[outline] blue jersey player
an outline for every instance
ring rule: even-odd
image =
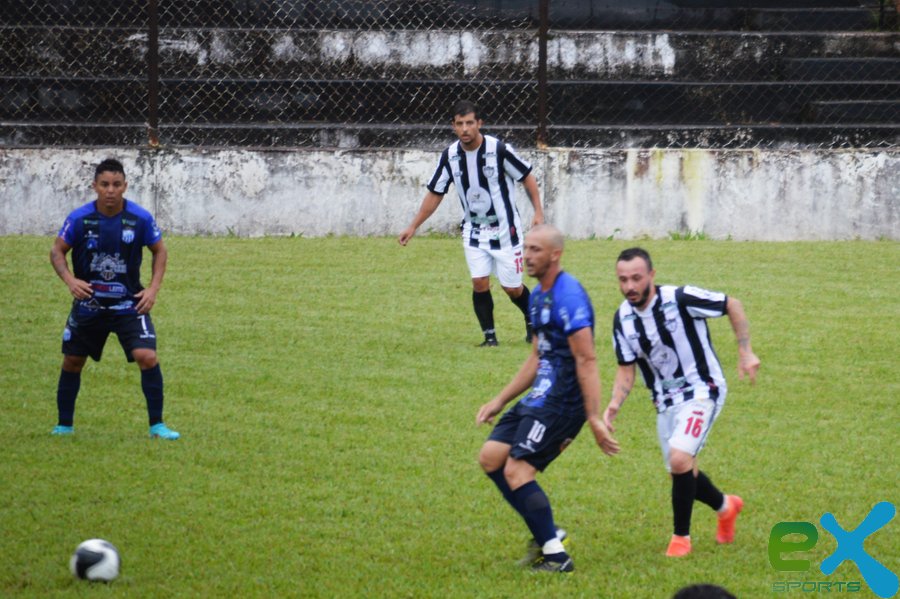
[[[67,217],[50,252],[51,264],[74,298],[63,335],[62,351],[64,357],[57,390],[58,423],[51,433],[55,435],[74,434],[74,410],[81,377],[88,356],[99,362],[109,333],[116,334],[129,362],[137,362],[141,372],[141,385],[147,404],[151,438],[178,439],[180,435],[163,424],[163,380],[156,352],[156,334],[150,315],[165,273],[167,252],[155,220],[147,210],[124,198],[127,184],[122,163],[108,158],[96,167],[93,186],[97,199],[75,210]],[[144,245],[152,252],[152,279],[145,289],[139,280]],[[66,257],[72,251],[72,272]]]
[[[549,500],[535,479],[537,472],[545,469],[573,440],[587,420],[600,448],[609,455],[616,454],[620,448],[599,415],[600,383],[594,348],[594,312],[588,295],[576,279],[561,269],[560,263],[564,242],[562,234],[554,227],[541,224],[527,234],[524,246],[524,258],[528,274],[540,282],[530,296],[529,316],[535,334],[531,352],[519,371],[497,396],[480,408],[476,417],[476,423],[491,423],[509,402],[530,388],[530,392],[502,416],[482,447],[479,456],[480,465],[508,502],[522,517],[533,535],[528,554],[523,562],[538,570],[556,572],[573,572],[574,565],[565,548],[566,534],[555,526]]]

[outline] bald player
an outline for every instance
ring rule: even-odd
[[[527,234],[524,246],[526,273],[539,281],[530,297],[529,316],[534,332],[532,350],[516,375],[495,397],[480,408],[476,417],[476,424],[491,423],[507,404],[530,388],[529,392],[501,417],[481,449],[479,463],[506,500],[523,518],[533,537],[525,561],[535,570],[568,573],[575,569],[564,545],[567,535],[556,527],[548,497],[536,481],[536,472],[543,471],[572,442],[587,421],[600,448],[609,455],[616,454],[620,448],[599,415],[600,383],[594,348],[594,312],[588,294],[575,278],[561,269],[560,261],[564,248],[563,235],[554,226],[541,224]]]

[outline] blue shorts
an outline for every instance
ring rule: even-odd
[[[155,329],[149,314],[123,314],[107,310],[100,310],[87,314],[79,314],[74,307],[70,314],[63,334],[62,353],[66,355],[89,356],[96,361],[100,361],[106,341],[110,333],[115,333],[128,361],[135,361],[132,353],[134,349],[149,349],[156,350],[156,338]]]
[[[566,449],[579,433],[586,420],[583,412],[577,415],[565,414],[525,407],[519,402],[504,414],[489,436],[489,440],[495,441],[510,445],[510,456],[528,463],[541,472]]]

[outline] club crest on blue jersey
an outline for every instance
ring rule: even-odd
[[[122,241],[127,244],[129,244],[133,242],[135,238],[135,233],[133,229],[127,228],[122,230]]]
[[[93,257],[90,266],[90,271],[99,273],[99,276],[106,281],[110,281],[115,278],[117,274],[123,274],[127,272],[127,266],[117,253],[111,256],[104,253],[99,253]]]

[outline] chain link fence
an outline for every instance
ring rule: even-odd
[[[449,139],[449,108],[459,98],[473,99],[481,108],[488,129],[524,146],[549,145],[584,147],[890,147],[900,143],[900,44],[894,0],[814,2],[702,2],[698,0],[635,0],[627,4],[600,0],[223,0],[49,0],[40,3],[0,0],[0,145],[132,145],[280,147],[438,147]]]

